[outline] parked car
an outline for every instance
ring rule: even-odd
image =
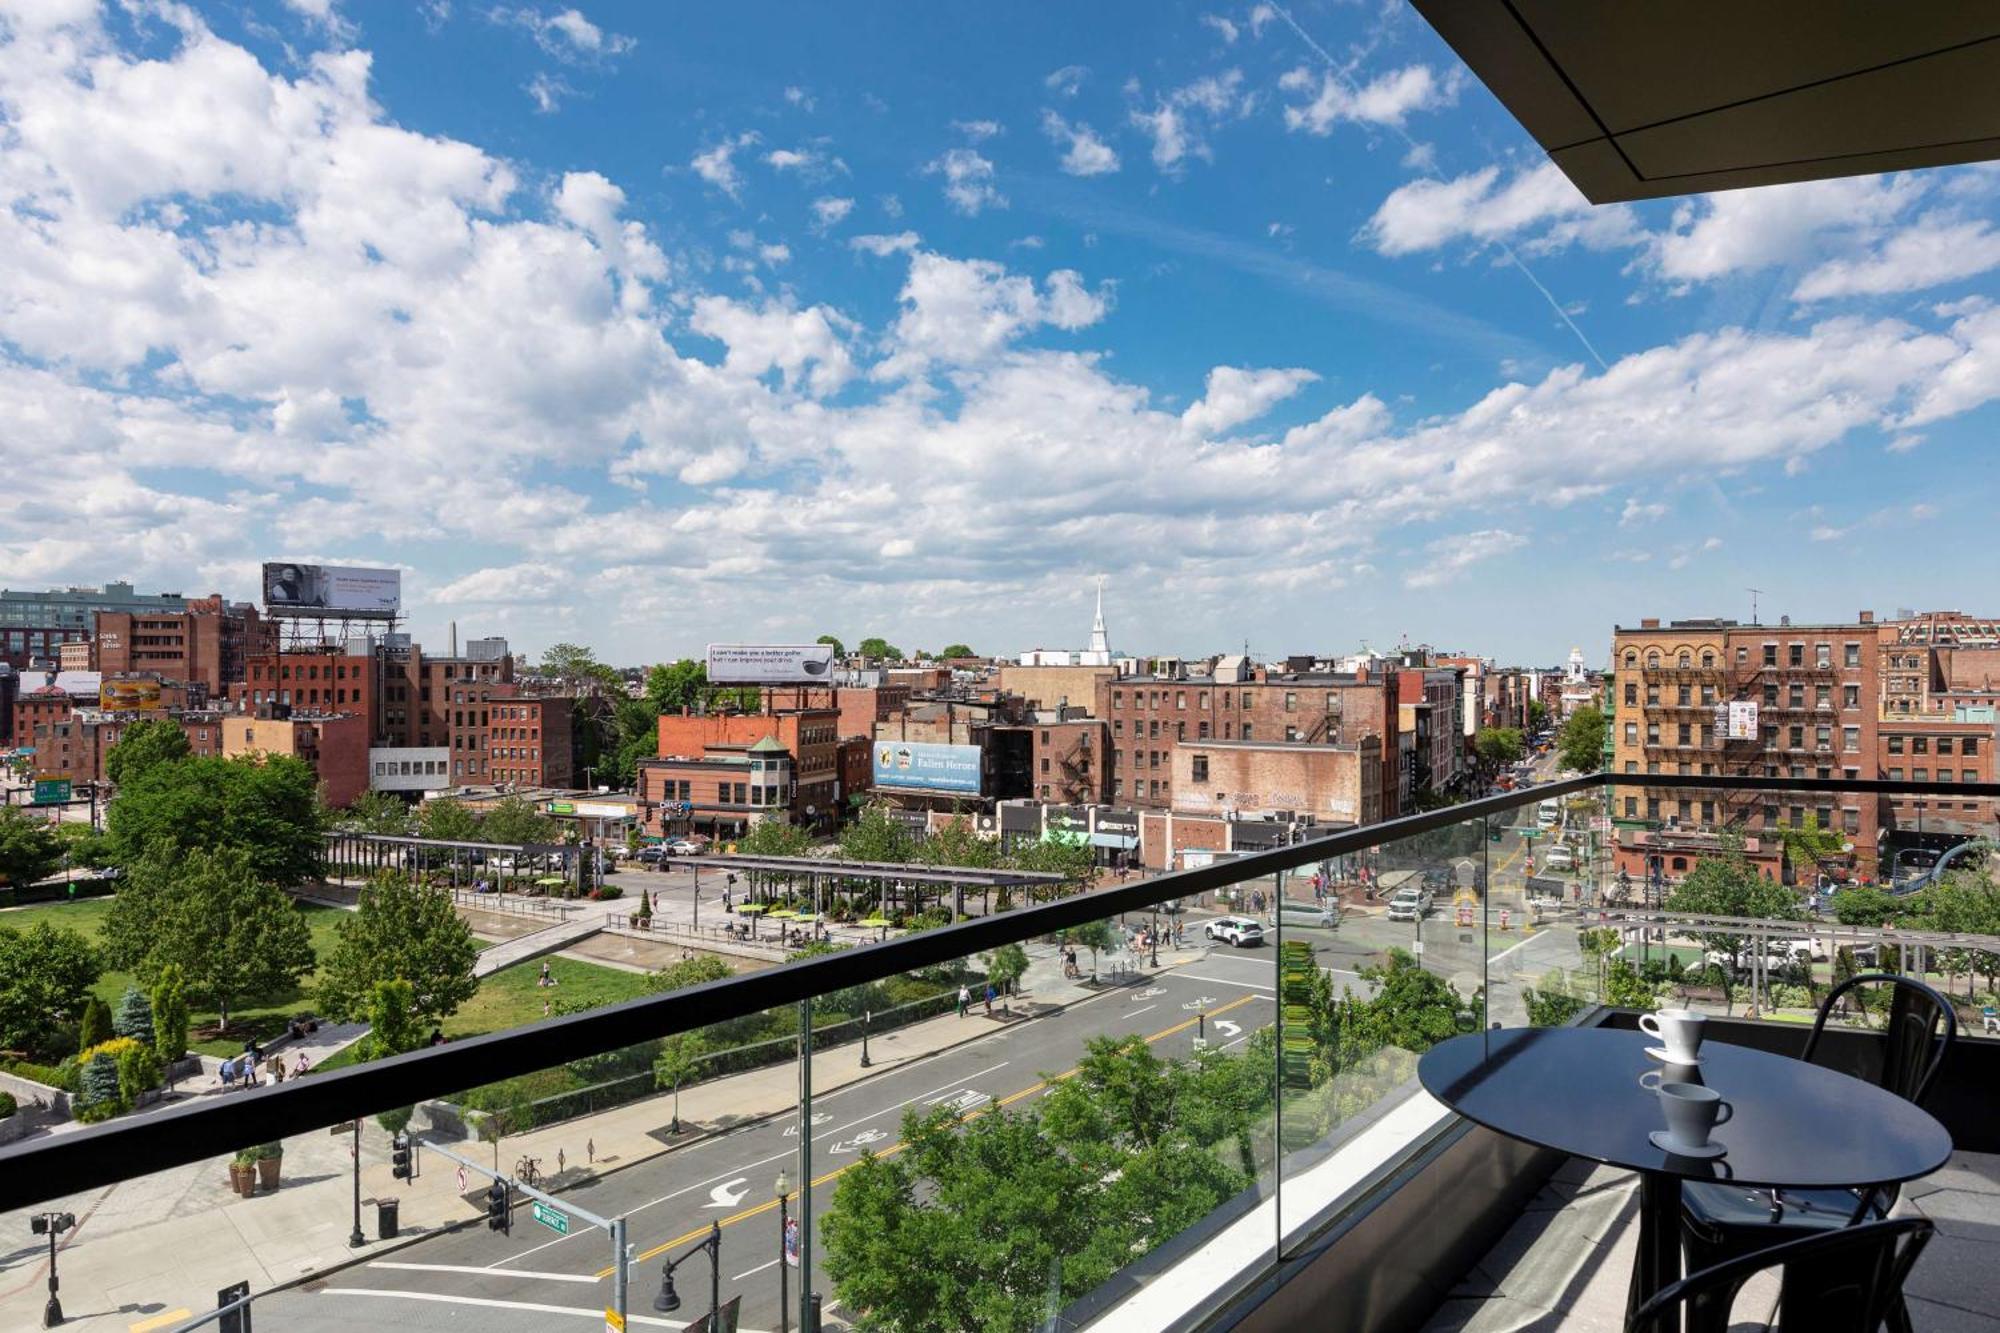
[[[705,844],[691,838],[677,838],[667,845],[670,854],[678,856],[700,854],[706,850]]]
[[[1282,927],[1302,927],[1322,929],[1337,929],[1340,922],[1339,913],[1331,909],[1287,902],[1278,912],[1278,924]]]
[[[1388,918],[1392,921],[1416,921],[1429,914],[1433,904],[1433,897],[1428,889],[1419,887],[1405,887],[1397,891],[1391,898],[1388,910]]]
[[[1225,916],[1206,923],[1204,930],[1209,940],[1222,940],[1238,948],[1264,943],[1265,935],[1264,927],[1253,919],[1238,916]]]
[[[664,848],[658,845],[650,845],[640,849],[636,855],[636,859],[641,865],[657,867],[667,853]]]
[[[1544,868],[1549,871],[1574,871],[1576,864],[1574,852],[1568,846],[1558,845],[1549,849],[1545,857]]]

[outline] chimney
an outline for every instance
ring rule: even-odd
[[[448,656],[455,659],[458,655],[458,637],[455,619],[450,622],[449,649]]]
[[[1874,624],[1874,612],[1871,610],[1861,610],[1858,617],[1861,624]]]
[[[1660,628],[1660,620],[1656,617],[1643,618],[1640,623],[1640,628],[1647,630],[1656,630]]]

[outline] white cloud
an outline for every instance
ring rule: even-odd
[[[1414,113],[1439,109],[1454,103],[1464,82],[1463,72],[1456,67],[1441,75],[1426,65],[1417,64],[1386,73],[1362,86],[1329,69],[1316,75],[1302,65],[1281,76],[1279,88],[1292,93],[1313,92],[1311,100],[1286,106],[1284,117],[1288,129],[1325,137],[1342,121],[1379,126],[1400,126]]]
[[[785,87],[783,95],[786,102],[808,113],[813,112],[816,108],[816,99],[805,89],[795,85]]]
[[[1665,516],[1668,506],[1660,503],[1642,503],[1634,497],[1628,497],[1619,519],[1620,527],[1631,527],[1655,521]]]
[[[913,230],[894,234],[865,234],[852,237],[849,241],[850,247],[879,257],[885,257],[894,253],[913,251],[919,245],[921,238]]]
[[[1225,45],[1232,45],[1237,41],[1239,34],[1238,26],[1226,17],[1210,14],[1205,14],[1200,17],[1201,24],[1214,30],[1221,38]]]
[[[1264,416],[1270,409],[1320,377],[1312,371],[1299,368],[1257,370],[1220,366],[1209,370],[1204,397],[1182,413],[1182,423],[1197,434],[1216,434]]]
[[[1892,222],[1926,187],[1918,176],[1842,178],[1715,193],[1679,207],[1668,230],[1654,240],[1651,262],[1665,280],[1683,282],[1709,281],[1734,273],[1793,264],[1822,250],[1831,238]]]
[[[354,36],[354,28],[339,11],[338,0],[283,0],[286,7],[337,40],[348,40]]]
[[[1207,76],[1156,97],[1150,109],[1136,107],[1129,113],[1129,122],[1146,133],[1153,141],[1151,156],[1157,167],[1172,174],[1182,170],[1185,159],[1191,156],[1207,159],[1213,156],[1205,137],[1208,130],[1234,111],[1240,112],[1244,105],[1240,93],[1243,72],[1232,68],[1218,75]]]
[[[1070,65],[1057,69],[1045,77],[1044,85],[1059,96],[1072,97],[1076,95],[1089,72],[1086,67],[1079,65]]]
[[[626,54],[636,45],[636,39],[605,31],[573,7],[551,12],[525,6],[518,8],[497,7],[487,12],[493,22],[518,26],[528,31],[544,52],[560,60],[575,63],[585,63]]]
[[[1039,291],[1031,278],[1012,273],[994,261],[956,259],[920,250],[912,252],[910,272],[899,298],[903,307],[892,332],[892,355],[876,369],[877,378],[894,379],[919,374],[933,365],[970,366],[988,362],[1015,340],[1042,324],[1073,331],[1100,321],[1110,308],[1110,289],[1101,286],[1093,293],[1073,269],[1050,272]]]
[[[574,581],[574,572],[566,567],[543,561],[525,561],[508,565],[482,568],[432,589],[425,596],[426,602],[444,606],[510,604],[532,596],[539,589],[550,595],[557,595]]]
[[[855,202],[852,198],[824,196],[814,200],[811,205],[816,229],[824,231],[843,221],[853,210]]]
[[[816,155],[806,151],[779,149],[766,154],[764,160],[772,168],[779,171],[809,168],[817,161]]]
[[[1249,21],[1250,29],[1253,37],[1260,37],[1265,26],[1279,17],[1275,8],[1271,3],[1259,3],[1250,10]]]
[[[696,175],[734,200],[739,200],[743,184],[743,178],[733,161],[734,153],[758,143],[759,137],[753,130],[730,138],[724,138],[706,151],[698,154],[690,162]]]
[[[997,121],[989,119],[954,120],[951,127],[975,143],[998,136],[1004,132],[1004,127]]]
[[[1830,260],[1806,275],[1793,292],[1794,300],[1810,301],[1852,296],[1877,296],[1918,290],[1963,280],[2000,267],[2000,231],[1986,221],[1930,215],[1891,235],[1878,246],[1858,257]]]
[[[1386,197],[1362,232],[1363,238],[1381,254],[1396,256],[1431,250],[1457,240],[1488,241],[1511,239],[1533,232],[1533,249],[1552,249],[1573,240],[1598,248],[1630,243],[1639,236],[1632,213],[1622,206],[1594,209],[1555,164],[1546,162],[1503,178],[1501,168],[1490,166],[1449,180],[1425,179],[1403,184]]]
[[[776,371],[784,388],[801,388],[820,397],[838,391],[853,375],[854,367],[842,337],[854,327],[842,316],[821,306],[798,310],[775,302],[756,307],[714,295],[697,299],[690,325],[695,331],[724,343],[727,348],[723,369],[730,374],[758,378]]]
[[[1061,159],[1062,170],[1069,175],[1091,176],[1116,172],[1120,166],[1119,155],[1084,123],[1072,125],[1055,111],[1044,111],[1043,127],[1050,139],[1065,150]]]
[[[1888,453],[1898,454],[1912,452],[1922,444],[1925,438],[1922,434],[1914,433],[1897,435],[1884,447]]]
[[[789,247],[781,243],[760,244],[757,251],[760,258],[768,265],[774,266],[788,262],[792,256]]]
[[[945,179],[944,194],[955,210],[974,217],[986,208],[1006,208],[1009,201],[993,185],[994,167],[992,162],[970,148],[953,148],[926,166],[925,175],[942,174]]]
[[[538,112],[544,114],[551,114],[559,110],[562,99],[574,94],[575,90],[560,78],[544,72],[537,72],[525,87]]]
[[[1406,588],[1419,589],[1445,585],[1473,566],[1509,553],[1528,544],[1527,536],[1498,528],[1481,530],[1434,540],[1425,547],[1429,559],[1426,564],[1408,573],[1403,580]]]

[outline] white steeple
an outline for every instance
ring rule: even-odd
[[[1110,647],[1103,612],[1103,599],[1104,576],[1099,575],[1097,579],[1096,606],[1089,649],[1092,659],[1088,664],[1108,664],[1110,660]]]

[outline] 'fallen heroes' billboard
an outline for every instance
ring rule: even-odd
[[[872,782],[875,787],[978,795],[982,789],[981,748],[977,746],[878,740],[873,746]]]
[[[264,563],[262,582],[265,607],[271,612],[327,612],[382,616],[392,616],[400,610],[400,571],[395,569],[312,565],[284,562]]]
[[[833,646],[825,644],[789,645],[709,644],[707,651],[707,680],[719,684],[773,684],[830,683],[833,669]]]

